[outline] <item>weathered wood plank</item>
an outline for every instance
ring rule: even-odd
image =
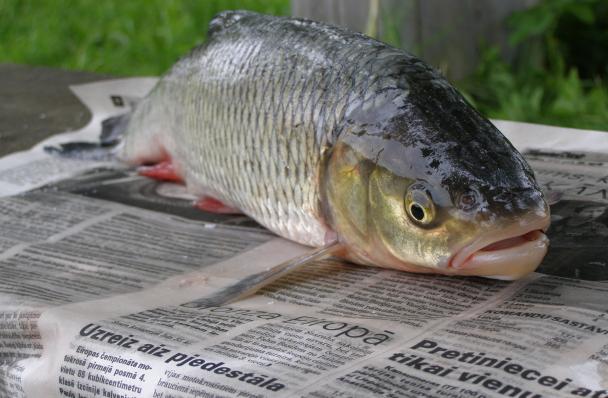
[[[13,152],[27,149],[51,135],[83,127],[91,118],[90,112],[74,95],[69,89],[69,85],[102,80],[112,78],[112,76],[80,71],[70,71],[53,68],[10,64],[0,64],[0,120],[0,157]]]
[[[366,26],[369,4],[369,0],[351,0],[347,1],[339,0],[307,0],[305,1],[292,1],[292,15],[335,24],[346,27],[356,31],[364,31]]]
[[[512,58],[513,50],[506,44],[509,32],[506,19],[512,12],[526,8],[538,2],[538,0],[394,0],[380,0],[380,6],[378,26],[380,39],[389,43],[406,49],[420,56],[428,62],[441,69],[452,79],[460,79],[473,71],[478,63],[480,54],[485,45],[499,45],[506,59]],[[294,16],[300,16],[345,26],[351,29],[363,32],[368,25],[369,0],[292,0],[292,12]]]
[[[421,31],[420,38],[421,56],[440,68],[450,77],[456,79],[464,77],[474,69],[478,62],[480,54],[485,45],[498,45],[507,59],[511,57],[512,51],[507,44],[509,31],[506,20],[511,13],[529,6],[531,0],[463,0],[457,1],[445,0],[416,0],[419,2]]]

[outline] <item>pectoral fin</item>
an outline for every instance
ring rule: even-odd
[[[149,166],[140,166],[137,170],[138,174],[158,180],[164,181],[179,182],[183,182],[182,178],[177,172],[173,164],[170,160],[166,160],[159,163]]]
[[[266,271],[251,275],[226,288],[212,296],[181,305],[186,307],[197,308],[226,305],[243,299],[255,293],[260,289],[268,285],[279,278],[313,261],[323,259],[333,255],[344,247],[337,241],[333,241],[322,247],[313,249],[308,253],[284,262]]]
[[[195,207],[201,210],[208,212],[219,214],[243,214],[239,209],[229,206],[218,200],[214,198],[208,196],[204,196],[195,203]]]

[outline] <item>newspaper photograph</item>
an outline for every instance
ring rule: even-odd
[[[97,141],[102,120],[124,112],[154,85],[154,79],[123,79],[73,87],[74,94],[90,108],[94,118],[84,129],[49,138],[32,149],[0,158],[0,397],[8,397],[426,397],[573,397],[608,398],[608,133],[497,121],[496,125],[526,157],[546,193],[557,198],[551,206],[552,227],[547,232],[552,245],[537,272],[517,281],[417,274],[352,264],[336,258],[310,261],[251,295],[237,300],[226,299],[252,279],[275,266],[308,254],[311,249],[275,236],[244,215],[203,213],[192,206],[194,198],[179,184],[151,180],[110,159],[96,161],[53,157],[43,147],[76,141]]]

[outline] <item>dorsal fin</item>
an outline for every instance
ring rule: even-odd
[[[211,36],[224,29],[228,27],[242,18],[248,16],[253,16],[258,14],[253,12],[242,10],[227,10],[229,11],[224,11],[218,14],[210,21],[208,31],[208,36]]]

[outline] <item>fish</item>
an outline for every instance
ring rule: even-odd
[[[210,23],[206,41],[176,62],[132,112],[111,123],[102,140],[123,162],[142,167],[142,174],[161,179],[182,181],[199,200],[199,208],[219,212],[242,212],[281,237],[319,249],[339,241],[335,255],[355,263],[419,273],[478,276],[509,280],[521,278],[536,269],[548,250],[549,207],[529,165],[502,133],[473,107],[439,72],[412,54],[356,32],[305,19],[263,15],[246,11],[222,11]]]

